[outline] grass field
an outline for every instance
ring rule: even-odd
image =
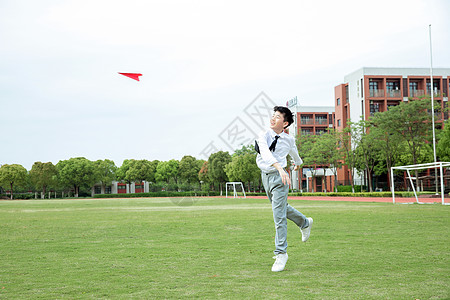
[[[217,298],[290,299],[316,298],[323,299],[450,299],[450,207],[439,205],[397,205],[381,203],[336,202],[294,200],[289,203],[315,220],[310,240],[306,243],[301,243],[301,234],[293,223],[288,224],[289,260],[285,271],[278,273],[271,272],[274,243],[274,228],[270,206],[266,200],[246,199],[201,198],[192,203],[175,203],[166,198],[150,199],[105,199],[0,201],[0,299],[141,299],[186,298],[213,299]]]

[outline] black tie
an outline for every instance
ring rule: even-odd
[[[269,148],[270,151],[275,151],[275,146],[276,148],[277,141],[280,136],[276,135],[278,136],[275,136],[275,139],[272,143]]]

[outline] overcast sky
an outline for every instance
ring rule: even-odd
[[[171,160],[190,155],[200,159],[213,148],[229,151],[240,139],[228,144],[225,135],[229,129],[249,128],[252,132],[258,129],[246,112],[260,102],[282,104],[295,97],[304,106],[333,106],[334,86],[343,83],[344,76],[362,67],[430,67],[428,25],[432,23],[433,66],[450,68],[450,1],[427,0],[329,1],[239,1],[105,0],[39,0],[0,0],[0,164],[20,164],[29,170],[35,161],[54,162],[80,156],[93,160],[109,158],[120,166],[125,159]],[[118,72],[136,72],[144,74],[139,82],[118,74]]]

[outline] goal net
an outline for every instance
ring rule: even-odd
[[[417,191],[413,180],[416,180],[417,178],[411,176],[411,171],[420,170],[435,169],[435,174],[432,182],[434,182],[434,186],[438,195],[440,191],[440,194],[442,205],[450,205],[450,202],[448,203],[445,202],[445,183],[449,181],[450,175],[445,175],[445,170],[450,167],[450,162],[434,162],[436,163],[431,163],[411,165],[392,167],[391,170],[391,187],[393,203],[395,203],[395,193],[394,174],[394,170],[402,170],[406,172],[409,183],[414,193],[416,203],[421,204],[425,204],[424,202],[420,202],[418,198]]]
[[[239,198],[239,195],[243,195],[244,198],[246,198],[244,186],[243,186],[242,182],[227,182],[226,185],[226,198],[228,198],[228,194],[230,193],[230,197],[232,193],[233,194],[233,198]]]

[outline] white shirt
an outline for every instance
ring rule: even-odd
[[[301,165],[303,162],[298,153],[297,147],[295,141],[293,137],[284,132],[278,134],[270,128],[269,130],[260,133],[257,140],[260,150],[260,154],[257,155],[256,162],[258,166],[262,171],[267,173],[276,171],[276,168],[272,166],[274,164],[278,162],[283,169],[287,166],[287,162],[286,158],[288,154],[292,157],[296,165]],[[275,135],[279,135],[275,149],[272,153],[269,149],[270,146],[275,139]]]

